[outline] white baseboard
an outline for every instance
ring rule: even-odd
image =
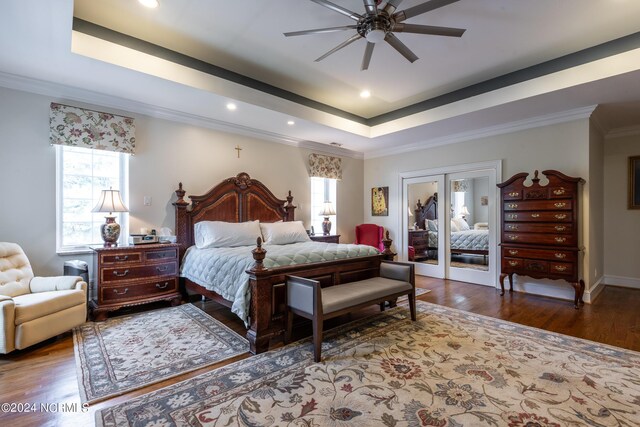
[[[583,297],[585,303],[593,303],[605,287],[604,279],[605,278],[601,276],[590,288],[589,290],[585,290]]]
[[[619,276],[609,275],[604,275],[604,284],[637,289],[640,289],[640,278],[636,278]]]

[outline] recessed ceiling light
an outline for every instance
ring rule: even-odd
[[[151,8],[155,8],[159,6],[158,0],[138,0],[140,4],[141,4],[146,7]]]
[[[233,111],[237,109],[237,108],[236,104],[232,103],[228,103],[226,106],[227,109],[231,111]]]
[[[364,90],[360,93],[360,97],[365,99],[370,97],[371,95],[370,91],[368,90]]]
[[[288,125],[292,126],[296,123],[292,120],[289,120],[287,123]]]

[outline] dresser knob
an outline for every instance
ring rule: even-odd
[[[561,220],[566,218],[568,216],[565,214],[557,214],[553,216],[556,217],[554,218]]]
[[[563,188],[559,188],[561,189],[557,189],[553,191],[553,194],[556,195],[561,195],[565,194],[565,189]]]
[[[509,206],[507,207],[514,209],[518,207],[518,204],[512,203],[511,203],[507,205]]]
[[[554,204],[554,206],[557,208],[562,208],[566,206],[566,203],[562,202],[559,202]]]
[[[517,219],[518,217],[518,215],[516,214],[510,214],[509,217],[511,219]]]
[[[566,241],[566,238],[562,237],[555,237],[555,241],[559,243],[562,243]]]
[[[167,288],[168,284],[168,282],[163,283],[165,284],[156,283],[156,287],[159,289],[163,289]]]
[[[519,264],[518,261],[510,261],[508,262],[510,266],[517,266]]]
[[[510,235],[507,237],[511,240],[518,240],[519,236],[517,235]]]
[[[520,252],[517,250],[509,250],[509,254],[512,255],[516,255]]]
[[[128,288],[126,288],[121,292],[117,290],[119,289],[113,289],[113,293],[117,295],[123,295],[127,293],[128,292]]]
[[[556,258],[561,259],[562,259],[566,258],[566,254],[562,253],[556,253],[554,254]]]
[[[554,268],[555,270],[563,272],[564,271],[568,268],[565,266],[556,265],[555,267],[554,265]]]
[[[533,218],[539,218],[540,216],[540,214],[538,213],[532,213],[531,216]]]
[[[558,231],[562,231],[566,230],[566,227],[564,226],[555,226],[555,230]]]
[[[126,270],[122,272],[118,272],[117,270],[114,270],[113,275],[119,277],[123,277],[127,275],[129,271],[127,268]]]
[[[115,260],[118,261],[124,261],[128,260],[129,256],[127,255],[123,256],[115,256]]]
[[[510,230],[517,231],[519,229],[518,225],[509,225],[506,227]]]
[[[519,196],[519,192],[511,192],[507,194],[511,197],[517,197]]]
[[[164,272],[168,270],[169,268],[169,267],[165,265],[166,266],[157,266],[156,269],[158,272]]]

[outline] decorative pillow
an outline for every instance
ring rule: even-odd
[[[202,221],[195,224],[194,229],[196,247],[200,249],[209,248],[226,247],[249,246],[256,245],[257,238],[261,236],[261,232],[259,220],[240,223],[234,223],[219,221]]]
[[[287,222],[265,223],[260,223],[260,226],[265,243],[265,244],[278,245],[282,245],[300,242],[305,242],[311,240],[306,231],[302,222],[303,221],[291,221]]]
[[[454,221],[459,231],[466,231],[471,229],[465,219],[461,218],[455,218],[451,221]]]
[[[457,225],[454,221],[453,218],[450,222],[451,232],[456,232],[460,231]]]
[[[474,224],[474,230],[488,230],[489,228],[489,224],[486,222],[479,222]]]
[[[427,225],[426,229],[429,231],[433,232],[437,232],[438,231],[438,227],[437,220],[431,220],[427,219],[426,221]]]

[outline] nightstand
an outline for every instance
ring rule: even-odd
[[[143,244],[143,245],[112,247],[94,247],[95,297],[90,303],[94,320],[99,321],[105,320],[109,312],[123,307],[137,305],[164,300],[170,300],[173,305],[179,305],[181,298],[178,287],[178,244]]]
[[[339,241],[340,235],[326,235],[318,234],[316,235],[310,236],[310,237],[312,241],[330,243],[339,243]]]

